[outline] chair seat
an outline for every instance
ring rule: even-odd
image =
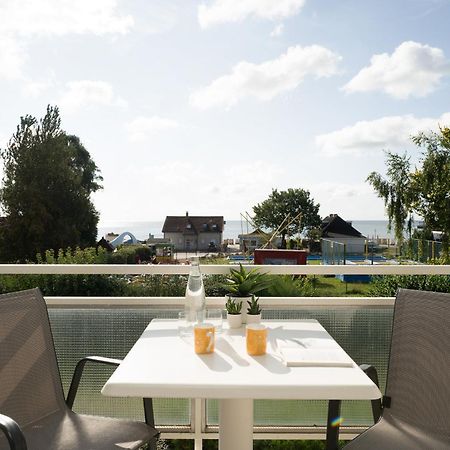
[[[387,420],[382,418],[379,422],[360,435],[345,446],[345,450],[445,450],[450,450],[450,438],[443,440],[438,440],[426,432],[391,417]]]
[[[24,427],[23,431],[27,442],[28,450],[74,450],[132,450],[137,449],[157,435],[157,431],[144,423],[125,420],[78,414],[68,411],[64,413],[55,413],[34,424]]]

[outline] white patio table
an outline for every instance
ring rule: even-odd
[[[249,450],[253,448],[253,399],[353,400],[368,400],[380,398],[381,394],[377,387],[344,352],[344,357],[351,362],[351,367],[287,367],[280,355],[280,346],[308,342],[311,348],[332,348],[342,352],[341,348],[316,320],[279,321],[263,321],[269,327],[267,355],[252,357],[246,353],[245,328],[224,331],[216,341],[216,349],[212,355],[195,355],[192,338],[179,338],[176,320],[165,320],[155,319],[149,325],[102,389],[104,395],[117,397],[192,398],[219,399],[219,450]]]

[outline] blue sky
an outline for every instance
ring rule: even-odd
[[[384,219],[384,207],[365,180],[372,170],[384,172],[384,149],[401,152],[408,149],[416,162],[419,152],[410,145],[409,135],[450,124],[450,0],[405,0],[401,1],[313,0],[122,0],[0,0],[0,12],[0,142],[3,147],[23,114],[43,115],[47,104],[59,105],[65,130],[79,136],[103,173],[104,189],[93,197],[103,225],[120,221],[161,220],[167,215],[181,215],[187,210],[193,215],[221,214],[231,221],[268,196],[272,188],[304,187],[321,206],[321,214],[338,213],[346,219]]]

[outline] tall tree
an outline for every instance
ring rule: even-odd
[[[448,256],[450,232],[450,128],[441,128],[439,133],[431,133],[429,134],[421,133],[413,138],[413,142],[420,147],[425,149],[421,160],[422,166],[411,175],[413,189],[415,193],[414,209],[424,220],[425,226],[429,231],[438,230],[443,232],[442,240],[444,253]]]
[[[66,134],[61,128],[61,122],[58,108],[49,106],[45,115],[40,121],[29,115],[22,117],[15,133],[4,150],[0,151],[4,166],[3,184],[0,193],[0,199],[5,218],[0,230],[0,252],[3,260],[10,261],[32,259],[46,250],[80,246],[85,247],[95,244],[97,232],[98,214],[90,199],[90,194],[101,188],[101,178],[97,167],[78,137]]]
[[[411,235],[412,218],[411,214],[412,210],[411,206],[413,193],[411,188],[410,173],[410,159],[406,154],[400,155],[386,151],[387,179],[383,178],[378,172],[373,172],[367,177],[367,181],[372,185],[378,196],[384,200],[389,223],[387,228],[391,229],[394,225],[394,234],[399,245],[404,241],[404,231],[406,227]]]
[[[286,236],[292,236],[305,230],[309,230],[320,225],[321,221],[319,214],[319,204],[315,204],[310,195],[309,191],[297,188],[295,189],[291,188],[286,191],[280,191],[273,189],[268,199],[253,207],[254,215],[254,221],[256,225],[267,229],[276,230],[283,222],[289,213],[291,220],[301,213],[301,218],[295,221],[280,231],[282,238],[282,247],[285,248],[286,244]]]

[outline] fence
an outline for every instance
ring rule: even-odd
[[[322,263],[328,265],[346,265],[346,245],[342,243],[336,241],[325,239],[321,239]]]
[[[403,243],[401,250],[401,256],[408,259],[415,261],[424,263],[435,260],[439,259],[442,255],[442,242],[427,240],[412,239]]]
[[[175,318],[184,303],[184,297],[46,297],[63,383],[66,390],[77,359],[88,354],[121,357],[125,356],[148,322],[154,318]],[[316,318],[357,363],[372,363],[378,367],[383,391],[386,374],[394,298],[341,298],[261,298],[264,319]],[[267,401],[255,402],[255,439],[324,439],[326,407],[325,402],[301,401]],[[217,439],[218,423],[217,402],[198,399],[155,399],[156,422],[164,438],[195,439],[196,449],[201,449],[203,439]],[[102,397],[98,393],[111,372],[108,368],[88,367],[74,408],[80,412],[142,419],[142,405],[138,399],[119,399]],[[187,274],[190,266],[156,265],[0,265],[0,274],[116,274],[124,275]],[[397,274],[420,275],[427,274],[450,275],[450,266],[432,266],[420,265],[406,266],[313,266],[258,266],[272,274],[315,275],[356,274],[382,275]],[[372,421],[369,402],[354,402],[344,402],[342,413],[344,420],[341,438],[350,438],[364,429]],[[227,274],[230,266],[206,265],[200,267],[204,274]],[[207,307],[224,306],[224,297],[207,298]]]

